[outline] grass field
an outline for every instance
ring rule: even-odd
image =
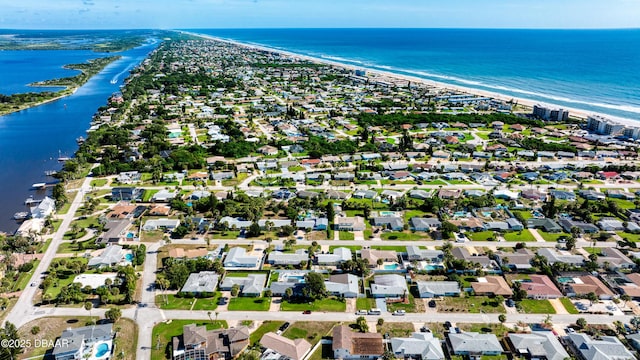
[[[156,325],[153,329],[152,334],[152,338],[154,342],[151,353],[151,359],[171,359],[169,351],[169,347],[172,337],[182,334],[184,325],[195,324],[198,326],[206,325],[207,330],[210,330],[222,328],[227,328],[227,324],[226,321],[212,321],[178,320],[170,320],[170,323],[163,322]],[[160,344],[159,348],[155,348],[156,340]],[[133,351],[134,357],[135,355],[135,351]]]
[[[551,303],[547,300],[524,299],[517,303],[518,308],[522,313],[535,314],[555,314],[556,312],[554,308]]]
[[[353,232],[345,231],[339,231],[339,240],[354,240],[355,238],[355,236]]]
[[[429,240],[429,237],[425,235],[420,235],[419,233],[403,232],[386,232],[381,234],[381,240],[391,240],[412,241],[425,240]]]
[[[228,307],[228,311],[268,311],[270,307],[271,298],[265,298],[243,297],[236,297],[230,299]]]
[[[471,296],[467,297],[446,297],[442,300],[437,302],[437,307],[439,312],[458,312],[481,313],[481,312],[488,313],[505,313],[506,311],[502,305],[497,303],[495,300],[485,296]]]
[[[280,309],[282,311],[303,311],[307,310],[316,311],[339,312],[344,312],[346,309],[346,303],[337,299],[331,298],[326,298],[328,299],[317,300],[312,303],[291,303],[287,301],[282,301]]]
[[[571,235],[570,234],[562,232],[558,233],[551,233],[545,232],[539,229],[538,228],[538,232],[542,237],[545,241],[552,242],[557,242],[558,239],[563,236],[567,237]]]
[[[312,346],[318,343],[322,337],[328,335],[332,329],[337,324],[334,322],[305,322],[300,321],[294,323],[282,334],[283,336],[293,340],[302,338],[310,342]]]
[[[382,326],[377,326],[377,332],[384,335],[388,333],[392,337],[410,337],[413,332],[415,332],[415,329],[412,323],[385,322]]]
[[[368,310],[376,307],[375,299],[371,298],[357,298],[356,301],[356,306],[357,310]]]
[[[578,314],[579,312],[569,298],[563,297],[564,298],[560,298],[560,301],[563,305],[569,314]]]
[[[502,236],[504,237],[506,241],[513,242],[533,242],[537,240],[534,237],[531,233],[531,232],[526,229],[518,232],[512,232],[506,233]]]
[[[254,344],[260,341],[263,335],[269,332],[276,332],[278,328],[285,323],[282,321],[266,321],[257,329],[251,333],[250,338],[250,344]]]
[[[488,239],[493,237],[495,232],[491,231],[482,231],[480,232],[472,232],[474,233],[468,232],[466,234],[470,240],[475,241],[488,241]]]

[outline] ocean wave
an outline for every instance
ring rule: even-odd
[[[325,59],[332,60],[340,62],[346,62],[360,64],[364,64],[362,61],[344,58],[342,57],[329,55],[321,54],[320,53],[319,57]]]

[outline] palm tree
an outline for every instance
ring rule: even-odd
[[[91,311],[93,307],[92,303],[89,301],[85,302],[84,305],[85,310],[86,310],[90,312],[90,316],[91,322],[93,322],[92,317]]]

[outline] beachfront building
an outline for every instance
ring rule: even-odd
[[[550,106],[546,106],[538,104],[534,105],[532,114],[537,117],[544,120],[551,121],[567,121],[569,116],[569,111],[561,108],[555,108]]]

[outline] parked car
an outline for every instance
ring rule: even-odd
[[[311,310],[305,310],[304,309],[303,314],[311,314]]]
[[[392,315],[399,316],[403,316],[407,313],[406,312],[405,310],[395,310],[392,314]]]
[[[452,323],[449,321],[445,321],[444,326],[446,330],[447,328],[447,330],[452,327]]]
[[[365,310],[359,310],[354,314],[359,315],[367,315],[367,311]]]
[[[431,308],[436,308],[437,305],[435,300],[431,300],[428,302],[428,306]]]

